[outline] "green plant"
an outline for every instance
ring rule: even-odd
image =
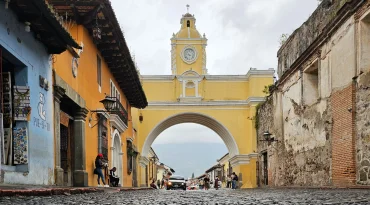
[[[255,129],[258,130],[259,126],[259,110],[263,103],[259,103],[258,105],[257,103],[255,110],[256,108],[255,117],[254,115],[255,123]]]

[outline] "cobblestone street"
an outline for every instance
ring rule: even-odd
[[[370,199],[369,190],[356,190],[352,189],[348,190],[344,189],[334,190],[304,189],[264,189],[242,190],[231,190],[221,189],[223,190],[195,191],[174,191],[156,190],[128,191],[118,192],[110,191],[103,193],[84,194],[67,196],[63,195],[43,197],[4,197],[0,198],[0,204],[168,204],[244,204],[297,204],[311,204],[315,205],[320,204],[370,204]]]

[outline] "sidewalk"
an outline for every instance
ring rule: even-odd
[[[41,196],[60,195],[64,195],[81,194],[85,193],[104,192],[110,192],[131,191],[144,190],[148,190],[153,189],[148,187],[140,188],[111,187],[107,188],[97,187],[71,187],[51,186],[47,186],[27,185],[0,185],[0,197],[9,196]]]

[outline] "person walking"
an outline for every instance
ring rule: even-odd
[[[231,188],[231,177],[229,174],[227,177],[227,188]]]
[[[217,175],[214,182],[214,187],[217,191],[219,187],[219,179]]]
[[[238,180],[238,177],[235,172],[233,172],[231,177],[232,179],[232,189],[236,189]]]
[[[208,175],[206,175],[204,179],[204,189],[207,190],[210,188],[210,179]]]
[[[102,185],[100,185],[100,180],[101,178],[104,187],[109,187],[109,185],[107,185],[106,186],[105,181],[102,169],[107,165],[102,161],[103,159],[103,154],[99,153],[95,160],[95,168],[94,173],[98,175],[98,180],[97,178],[98,186],[98,187],[102,187]]]

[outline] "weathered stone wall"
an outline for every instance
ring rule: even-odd
[[[356,102],[356,154],[357,162],[356,166],[357,176],[357,184],[364,185],[370,185],[370,11],[368,11],[370,6],[369,0],[363,7],[360,11],[362,15],[359,20],[359,39],[359,52],[358,56],[359,60],[359,66],[358,70],[360,71],[359,75],[357,79]]]
[[[263,141],[258,141],[258,150],[261,152],[267,151],[268,155],[269,186],[319,186],[330,185],[331,181],[330,177],[331,153],[331,135],[331,111],[329,99],[324,99],[308,107],[304,107],[300,104],[300,100],[291,98],[289,90],[275,92],[259,109],[258,114],[258,140],[263,140],[263,132],[269,131],[278,142],[273,142],[269,145]],[[301,78],[298,78],[290,87],[293,91],[301,86]],[[263,175],[263,159],[260,155],[260,183],[262,185]],[[297,95],[293,94],[292,96],[300,96],[299,90]]]
[[[368,68],[368,71],[363,74],[359,77],[357,93],[356,98],[356,113],[357,111],[356,119],[357,127],[356,125],[357,134],[356,139],[357,164],[356,168],[357,172],[357,183],[364,185],[370,185],[370,72]]]
[[[352,186],[357,184],[370,185],[370,59],[370,0],[347,1],[334,0],[332,5],[324,8],[324,1],[306,23],[296,30],[285,45],[279,50],[279,76],[283,77],[277,82],[277,89],[260,108],[257,117],[259,126],[257,131],[259,140],[263,139],[263,132],[268,129],[279,142],[272,142],[270,146],[265,142],[258,141],[258,152],[268,152],[268,167],[269,185],[276,186],[294,185],[309,186]],[[333,20],[338,24],[330,35],[326,35],[327,29],[332,28]],[[260,160],[260,179],[262,179],[263,164],[261,155]],[[293,71],[287,75],[283,75],[289,68]],[[338,15],[346,18],[338,20]]]
[[[278,59],[279,63],[278,68],[278,73],[279,77],[292,67],[291,66],[309,47],[319,36],[324,30],[331,21],[335,18],[337,13],[341,8],[348,0],[323,0],[323,1],[305,23],[301,24],[303,25],[297,29],[292,33],[287,41],[280,49],[278,53]]]

